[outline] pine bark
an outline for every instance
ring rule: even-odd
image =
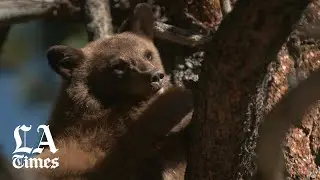
[[[194,115],[190,129],[190,140],[188,165],[186,175],[186,180],[225,179],[248,179],[253,175],[255,168],[254,162],[255,140],[257,133],[257,129],[260,119],[256,118],[263,107],[258,105],[251,108],[252,104],[250,104],[257,90],[257,86],[267,72],[268,65],[271,61],[276,59],[279,51],[292,31],[294,26],[301,17],[302,14],[309,2],[308,1],[286,0],[280,1],[274,0],[270,1],[254,0],[243,0],[237,2],[233,10],[222,22],[212,41],[207,47],[197,90],[195,96],[195,106]]]

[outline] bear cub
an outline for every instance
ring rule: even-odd
[[[48,123],[58,151],[54,156],[59,158],[60,166],[53,170],[38,170],[40,174],[51,179],[110,179],[114,180],[129,179],[141,180],[146,179],[160,180],[183,179],[186,165],[185,158],[184,135],[183,131],[190,120],[192,112],[192,97],[189,91],[181,87],[176,87],[170,84],[169,77],[165,74],[158,51],[153,42],[153,15],[150,7],[145,4],[138,4],[134,10],[133,14],[129,21],[128,30],[107,38],[102,38],[89,43],[85,47],[78,49],[67,46],[57,45],[50,48],[47,53],[47,58],[50,66],[63,80],[60,92]],[[53,156],[47,148],[38,156],[43,158]]]

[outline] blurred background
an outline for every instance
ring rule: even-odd
[[[12,153],[15,149],[15,143],[13,135],[14,129],[19,125],[32,125],[32,129],[27,134],[27,145],[32,146],[37,146],[39,142],[41,134],[37,133],[36,129],[38,125],[46,123],[59,88],[60,77],[53,72],[48,66],[45,52],[51,46],[57,44],[69,45],[73,47],[81,47],[85,44],[87,39],[85,30],[83,25],[79,23],[70,23],[64,24],[45,21],[33,21],[29,23],[18,24],[11,26],[9,34],[0,54],[0,121],[0,143],[3,149],[2,150],[8,159],[11,159]]]

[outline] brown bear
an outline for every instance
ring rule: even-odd
[[[40,174],[51,179],[149,179],[184,179],[185,164],[184,130],[190,119],[192,112],[192,95],[182,87],[176,87],[170,84],[169,77],[165,74],[158,51],[153,42],[153,15],[150,7],[145,4],[138,4],[129,23],[130,30],[106,38],[102,38],[92,42],[80,49],[59,45],[51,47],[46,54],[50,67],[63,78],[60,93],[48,123],[58,151],[53,155],[47,148],[37,158],[59,157],[59,166],[55,169],[38,169]]]

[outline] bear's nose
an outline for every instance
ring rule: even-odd
[[[155,71],[154,73],[153,71],[151,78],[151,82],[156,82],[154,83],[159,82],[164,78],[164,73],[163,73],[160,71]]]

